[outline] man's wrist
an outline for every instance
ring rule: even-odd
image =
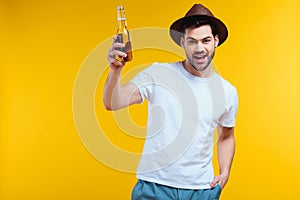
[[[120,75],[122,70],[122,67],[118,67],[112,66],[110,68],[110,73],[114,75]]]
[[[221,170],[220,173],[221,176],[226,177],[228,178],[229,176],[229,170]]]

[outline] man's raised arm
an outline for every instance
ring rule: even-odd
[[[138,103],[142,101],[142,98],[136,86],[132,83],[128,83],[122,86],[120,84],[120,77],[122,69],[126,62],[121,62],[115,59],[116,56],[126,57],[126,54],[116,49],[125,46],[121,43],[115,43],[115,39],[114,37],[112,45],[108,53],[107,60],[110,65],[110,71],[107,78],[104,89],[103,100],[104,105],[107,110],[117,110],[135,103]]]

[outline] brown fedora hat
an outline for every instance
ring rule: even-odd
[[[192,8],[187,12],[185,16],[175,21],[170,27],[170,34],[172,39],[179,45],[180,45],[180,39],[182,35],[183,29],[183,25],[188,21],[200,19],[205,19],[212,23],[215,27],[217,31],[217,35],[219,35],[219,42],[218,46],[219,46],[227,39],[228,35],[228,31],[224,23],[220,20],[214,17],[214,16],[211,11],[202,5],[200,4],[194,4]]]

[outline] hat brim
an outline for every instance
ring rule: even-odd
[[[171,37],[174,41],[176,43],[180,46],[180,40],[183,31],[182,28],[185,23],[190,20],[205,19],[210,21],[214,25],[217,30],[217,34],[219,37],[219,41],[218,46],[219,46],[227,39],[228,35],[228,30],[225,24],[220,20],[214,17],[209,16],[205,15],[194,15],[192,16],[184,17],[177,20],[170,26],[170,35]]]

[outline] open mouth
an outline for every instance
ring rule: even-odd
[[[201,63],[204,62],[204,61],[206,57],[206,55],[194,55],[193,57],[196,61]]]

